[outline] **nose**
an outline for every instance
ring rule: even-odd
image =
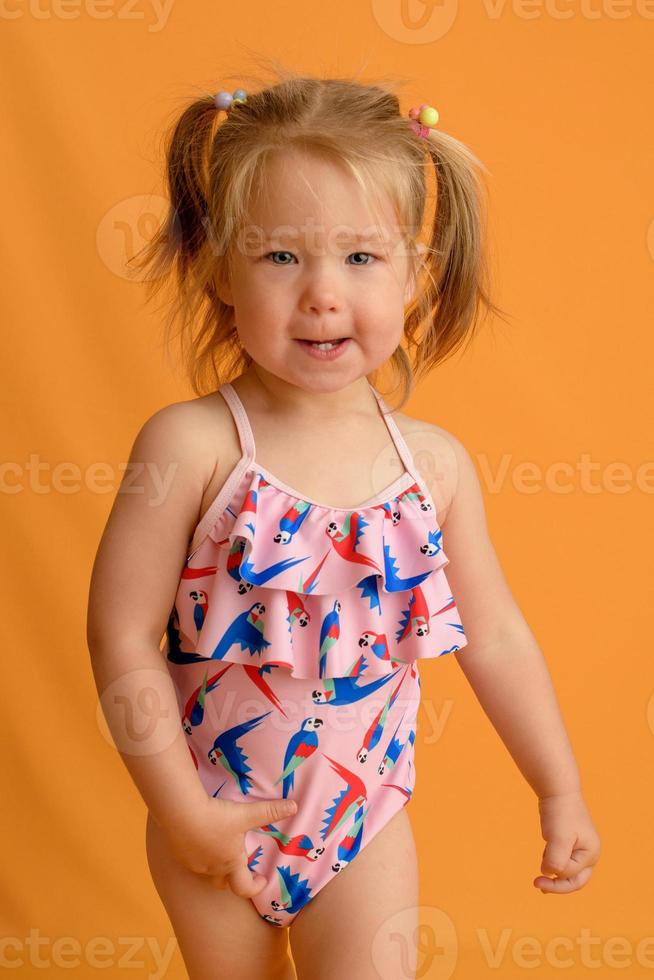
[[[300,304],[302,311],[311,314],[323,314],[327,312],[339,313],[343,308],[342,292],[337,281],[337,277],[334,273],[324,269],[314,269],[308,277],[302,295]]]

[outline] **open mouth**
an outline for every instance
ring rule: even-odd
[[[318,341],[305,340],[300,338],[300,342],[308,345],[320,350],[329,350],[335,348],[350,338],[339,338],[322,342]]]

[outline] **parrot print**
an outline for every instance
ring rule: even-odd
[[[193,533],[166,628],[162,653],[176,693],[181,728],[197,775],[208,796],[238,802],[277,798],[297,801],[296,814],[245,831],[246,866],[264,877],[267,885],[250,900],[265,923],[283,929],[411,801],[416,777],[414,762],[421,683],[419,664],[463,649],[468,641],[445,572],[448,561],[433,502],[404,439],[376,389],[371,388],[405,470],[398,479],[355,509],[338,509],[310,500],[258,466],[249,417],[232,384],[219,387],[236,423],[243,454]]]
[[[282,781],[282,790],[284,800],[288,797],[289,791],[293,789],[295,784],[295,770],[307,759],[311,757],[318,746],[318,737],[316,733],[323,724],[323,720],[317,716],[304,719],[300,729],[289,741],[284,758],[284,767],[282,773],[275,782],[276,784]]]

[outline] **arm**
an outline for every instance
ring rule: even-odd
[[[174,856],[194,872],[208,875],[217,887],[229,886],[238,896],[251,897],[265,887],[266,879],[248,869],[245,841],[246,830],[283,819],[297,810],[295,801],[279,799],[238,802],[210,797],[203,787],[185,740],[174,687],[160,646],[176,594],[191,535],[197,525],[203,494],[213,472],[217,452],[208,433],[214,429],[206,426],[194,403],[180,403],[161,410],[143,425],[130,455],[130,466],[115,501],[97,553],[90,584],[87,626],[87,640],[100,703],[119,753],[155,821],[162,827]]]
[[[176,820],[180,808],[201,804],[207,797],[196,771],[181,728],[175,693],[160,647],[186,555],[186,549],[198,516],[203,490],[211,474],[211,455],[204,444],[200,427],[191,423],[190,405],[180,403],[160,410],[143,425],[135,440],[124,479],[115,500],[97,552],[91,578],[87,618],[87,640],[95,680],[105,718],[121,757],[154,818],[162,824]]]
[[[544,835],[550,838],[542,868],[575,876],[588,862],[568,864],[569,849],[561,838],[561,828],[572,826],[572,819],[559,819],[560,810],[574,811],[576,824],[583,825],[582,839],[589,846],[580,848],[596,861],[600,842],[583,805],[579,771],[561,715],[548,668],[536,640],[509,589],[488,533],[482,493],[475,467],[467,451],[454,436],[445,434],[451,450],[446,482],[450,485],[450,503],[442,523],[445,550],[450,561],[445,572],[458,606],[468,643],[455,657],[491,723],[538,798]],[[552,836],[550,824],[554,823],[556,831]],[[592,873],[586,868],[584,881]],[[573,890],[569,886],[555,890]],[[574,887],[581,887],[577,877]]]

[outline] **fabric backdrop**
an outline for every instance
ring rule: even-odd
[[[629,977],[650,976],[654,961],[651,914],[653,725],[651,639],[646,612],[652,597],[652,291],[654,254],[652,4],[626,0],[453,3],[384,2],[311,4],[124,3],[120,0],[3,0],[1,68],[4,98],[2,280],[5,350],[3,369],[4,732],[1,968],[20,967],[22,976],[90,976],[185,977],[184,966],[147,868],[144,845],[145,808],[119,756],[103,734],[85,637],[86,600],[93,557],[135,435],[145,418],[165,404],[193,396],[180,371],[168,362],[161,348],[162,314],[144,304],[145,287],[125,274],[124,261],[151,233],[163,202],[161,132],[187,97],[228,87],[225,78],[252,70],[250,48],[307,71],[404,76],[403,107],[426,102],[439,107],[442,128],[465,141],[490,169],[490,231],[495,298],[511,317],[485,325],[473,347],[434,372],[403,411],[445,427],[461,439],[477,462],[494,543],[510,585],[547,658],[604,850],[590,885],[568,896],[546,897],[531,886],[543,855],[536,799],[488,721],[453,657],[424,663],[415,796],[408,808],[419,851],[425,944],[423,977],[521,977],[535,968],[539,978],[625,968]]]

